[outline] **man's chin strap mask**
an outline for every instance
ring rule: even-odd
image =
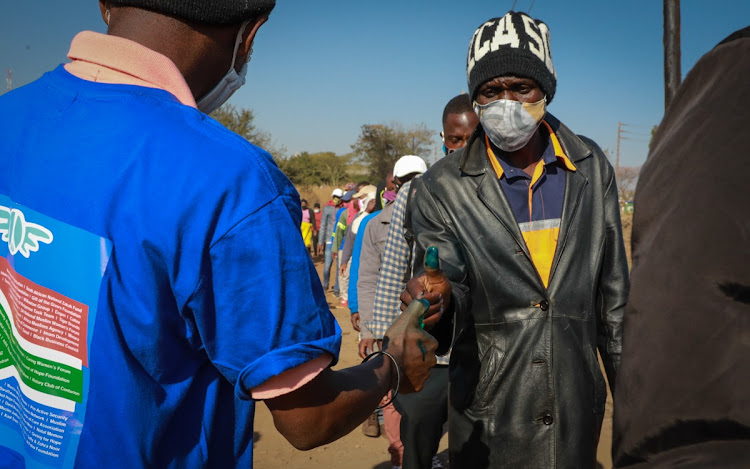
[[[237,52],[242,41],[243,35],[249,21],[245,21],[241,26],[237,34],[233,52],[232,61],[229,70],[219,82],[207,93],[197,101],[197,108],[208,115],[225,103],[232,95],[237,90],[245,84],[248,65],[252,52],[252,48],[249,52],[246,60],[239,72],[236,71],[235,64],[237,57]]]

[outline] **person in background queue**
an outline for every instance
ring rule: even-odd
[[[321,228],[322,214],[319,202],[315,202],[313,207],[313,211],[315,222],[316,230],[313,234],[313,243],[314,255],[317,256],[321,253],[320,252],[318,241],[319,237],[319,232]]]
[[[317,227],[313,210],[309,208],[307,200],[301,199],[301,206],[302,215],[301,230],[302,236],[306,247],[311,255],[314,255],[313,244],[313,239],[317,231]]]
[[[464,148],[445,157],[412,183],[406,219],[407,231],[414,239],[415,259],[422,259],[428,248],[438,248],[442,271],[428,271],[418,262],[401,298],[405,305],[424,291],[432,292],[433,309],[443,312],[433,330],[440,343],[440,353],[452,346],[449,370],[449,450],[451,467],[532,469],[562,467],[593,469],[607,393],[596,355],[600,353],[612,390],[615,386],[622,342],[622,318],[629,285],[615,174],[604,153],[595,142],[572,132],[546,110],[555,95],[557,81],[550,51],[550,34],[546,23],[513,11],[480,25],[471,39],[467,61],[468,86],[480,123]]]
[[[359,212],[346,227],[343,238],[344,238],[339,265],[339,274],[342,282],[347,282],[346,289],[342,288],[341,305],[348,307],[351,293],[353,292],[356,298],[356,282],[352,285],[350,274],[350,261],[352,257],[356,235],[358,231],[361,220],[369,213],[367,209],[367,197],[372,194],[372,204],[374,209],[374,195],[377,187],[371,185],[365,185],[359,187],[358,191],[354,194],[351,203],[359,209]]]
[[[321,219],[318,243],[320,248],[324,248],[324,263],[322,283],[324,291],[327,291],[329,287],[332,267],[334,265],[333,246],[333,237],[336,227],[337,214],[341,207],[343,192],[341,189],[337,188],[332,191],[331,199],[323,209]],[[333,288],[334,294],[338,296],[339,292],[338,271],[336,267],[334,270],[334,281]]]
[[[382,263],[388,254],[384,249],[386,245],[386,238],[394,218],[394,203],[388,203],[368,225],[363,238],[359,273],[361,277],[357,285],[363,296],[363,300],[360,304],[360,342],[359,346],[360,356],[364,357],[372,352],[373,334],[368,325],[372,323],[373,315],[373,308],[377,284]],[[389,443],[389,450],[393,467],[402,467],[404,445],[400,437],[400,427],[401,417],[392,403],[383,409],[384,426]],[[395,186],[397,191],[408,191],[408,184],[414,178],[424,173],[427,169],[425,162],[421,157],[414,155],[406,155],[398,159],[394,165],[393,173]],[[368,435],[368,422],[374,421],[374,414],[363,425],[363,429]]]
[[[376,200],[376,204],[374,210],[379,211],[386,205],[384,195],[386,191],[395,191],[395,186],[393,183],[393,175],[390,171],[385,177],[376,187],[377,187],[376,191],[377,195]]]
[[[401,416],[400,432],[403,437],[403,468],[439,469],[443,464],[436,455],[447,417],[448,405],[448,356],[440,357],[418,398],[411,399],[400,396],[393,402]],[[382,340],[387,329],[400,314],[399,297],[411,273],[410,262],[411,249],[404,235],[403,225],[411,182],[406,180],[399,192],[393,208],[393,219],[388,230],[382,263],[377,281],[376,300],[371,322],[367,326],[372,332],[365,340],[365,348],[373,349],[373,342]],[[463,148],[479,122],[468,94],[463,93],[449,100],[443,111],[441,136],[444,141],[444,152],[448,154]]]
[[[473,109],[470,97],[465,92],[451,99],[446,105],[443,112],[442,121],[443,130],[440,134],[443,144],[443,150],[445,156],[464,147],[475,129],[479,121]]]
[[[352,200],[354,188],[342,194],[341,204],[336,213],[336,218],[335,227],[332,238],[332,254],[336,277],[336,285],[338,285],[338,291],[334,290],[334,294],[339,300],[340,306],[346,306],[346,291],[349,283],[345,283],[339,271],[342,251],[344,246],[344,236],[348,223],[348,214],[352,205],[356,202]]]
[[[19,398],[17,409],[0,415],[0,461],[18,467],[41,464],[70,468],[137,467],[252,467],[254,410],[257,400],[269,407],[277,430],[298,449],[314,448],[343,436],[362,423],[391,388],[404,393],[420,389],[435,361],[435,339],[418,327],[418,311],[391,328],[385,352],[360,365],[335,371],[342,333],[329,309],[315,269],[300,236],[300,198],[268,153],[230,131],[208,116],[242,85],[254,39],[275,5],[273,0],[110,0],[99,4],[108,33],[81,32],[71,41],[70,61],[28,85],[0,96],[0,114],[13,117],[0,128],[0,152],[11,171],[0,171],[0,229],[7,233],[0,244],[0,303],[4,320],[24,314],[13,298],[31,289],[67,311],[65,323],[56,315],[53,325],[77,339],[51,342],[34,338],[21,321],[13,331],[15,353],[9,358],[19,373],[4,377],[0,384]],[[33,372],[26,354],[46,373]]]
[[[357,332],[360,332],[359,297],[359,293],[357,287],[359,276],[360,256],[364,231],[367,224],[379,211],[374,210],[376,195],[375,191],[367,194],[364,200],[364,212],[361,218],[357,217],[353,223],[356,227],[356,232],[352,243],[352,250],[350,258],[351,265],[350,269],[349,288],[349,301],[350,317],[353,329]]]

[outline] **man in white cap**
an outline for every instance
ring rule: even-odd
[[[438,469],[443,467],[442,461],[436,455],[447,419],[448,375],[449,354],[439,358],[418,398],[412,400],[400,395],[393,403],[402,415],[401,430],[403,437],[403,469]],[[373,318],[369,326],[375,337],[366,341],[382,340],[387,329],[399,315],[399,297],[411,273],[410,264],[410,247],[404,235],[403,223],[405,216],[410,183],[406,183],[394,202],[393,214],[383,250],[387,253],[383,260],[378,277],[376,292],[377,302],[373,310]],[[463,148],[479,122],[468,95],[463,93],[448,101],[443,111],[441,137],[444,143],[443,150],[446,155]]]
[[[332,191],[331,198],[322,210],[321,223],[320,223],[318,240],[319,250],[324,247],[324,263],[322,284],[325,292],[328,290],[331,271],[331,267],[333,264],[332,247],[333,241],[332,237],[335,230],[336,218],[336,214],[342,203],[343,192],[341,188],[337,188]],[[334,293],[338,294],[339,290],[338,277],[338,272],[335,270]]]
[[[605,408],[606,385],[596,357],[599,351],[613,390],[622,344],[622,317],[628,291],[628,273],[614,170],[595,141],[577,135],[545,110],[556,93],[556,78],[550,52],[549,29],[545,23],[517,11],[487,21],[476,30],[470,43],[467,61],[467,80],[480,124],[464,148],[445,157],[412,184],[407,224],[415,240],[415,273],[401,299],[406,303],[425,290],[433,290],[427,299],[444,314],[433,330],[444,351],[452,346],[450,362],[449,431],[451,467],[480,468],[594,468],[597,445]],[[431,246],[438,248],[442,274],[427,273],[420,261]]]
[[[360,324],[360,355],[364,356],[375,348],[375,337],[373,329],[373,313],[375,305],[384,299],[378,298],[379,286],[379,277],[381,266],[389,255],[386,239],[389,234],[392,219],[400,224],[402,219],[395,210],[396,205],[391,200],[367,226],[364,236],[359,272],[358,293],[364,300],[359,302]],[[414,178],[424,173],[427,169],[426,163],[421,157],[414,155],[405,155],[397,160],[393,169],[393,180],[398,194],[408,194],[409,186]],[[400,440],[400,416],[392,404],[383,410],[386,435],[389,441],[389,449],[394,467],[401,467],[404,447]],[[368,428],[375,430],[374,419],[371,415],[364,428],[367,435]]]

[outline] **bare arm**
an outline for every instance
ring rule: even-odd
[[[335,441],[353,430],[370,415],[390,388],[392,382],[395,387],[395,370],[391,360],[384,356],[379,356],[361,365],[337,371],[326,369],[308,384],[288,394],[265,401],[272,414],[277,430],[297,449],[306,450]]]
[[[389,389],[394,388],[398,380],[394,365],[388,357],[381,355],[363,364],[337,371],[326,369],[310,382],[293,392],[265,401],[272,414],[277,430],[296,448],[306,450],[331,442],[349,433],[367,418],[380,402]],[[424,311],[416,307],[405,311],[389,329],[384,340],[384,349],[395,358],[401,371],[399,392],[408,393],[420,390],[436,362],[435,351],[438,344],[433,337],[418,327],[420,314]]]

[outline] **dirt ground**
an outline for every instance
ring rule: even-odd
[[[273,469],[277,468],[294,469],[391,469],[390,460],[387,450],[388,442],[384,435],[378,438],[366,437],[359,428],[343,438],[328,445],[304,452],[296,450],[275,430],[270,413],[264,404],[260,403],[256,408],[255,423],[254,467],[258,469]],[[339,362],[334,369],[349,367],[360,362],[357,352],[357,333],[353,330],[350,322],[348,309],[340,307],[337,299],[329,290],[327,297],[329,305],[343,332],[342,345]],[[608,469],[612,467],[610,454],[612,435],[612,395],[608,395],[607,406],[597,456],[602,468]],[[438,456],[447,464],[448,454],[447,434],[441,440]],[[316,259],[315,265],[320,273],[322,269],[322,259]]]

